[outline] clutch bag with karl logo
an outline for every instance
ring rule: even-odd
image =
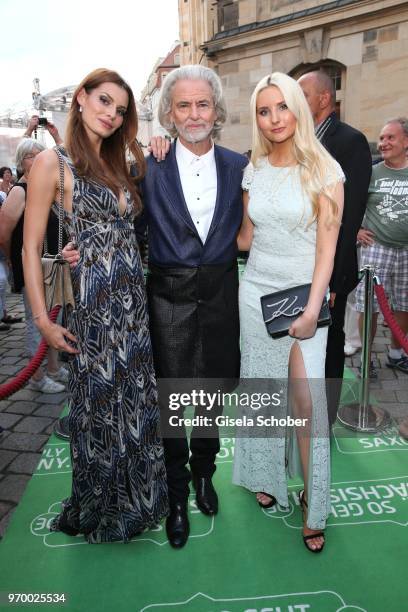
[[[268,333],[274,338],[279,338],[288,335],[290,327],[293,321],[303,313],[308,302],[311,285],[311,283],[299,286],[265,295],[260,297],[263,317]],[[321,310],[318,317],[317,327],[321,327],[330,325],[331,321],[328,299],[324,298]]]

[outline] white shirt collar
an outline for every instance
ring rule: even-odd
[[[178,138],[176,141],[176,157],[177,161],[181,163],[186,167],[190,166],[198,161],[202,162],[202,164],[206,164],[211,163],[214,159],[214,144],[213,142],[211,148],[208,152],[201,156],[199,156],[193,153],[182,144]]]

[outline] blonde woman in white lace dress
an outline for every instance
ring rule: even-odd
[[[251,100],[253,135],[251,162],[244,173],[244,219],[238,238],[239,250],[251,250],[240,288],[240,310],[242,354],[241,377],[296,380],[297,384],[291,390],[289,412],[309,420],[309,434],[263,438],[237,437],[234,466],[234,482],[256,493],[259,504],[267,508],[277,502],[281,507],[289,507],[287,477],[299,471],[305,484],[300,500],[304,518],[303,534],[305,546],[312,552],[321,552],[325,543],[323,530],[330,510],[330,456],[326,401],[324,386],[327,327],[317,328],[317,318],[329,285],[343,205],[343,174],[340,167],[320,144],[315,136],[311,114],[302,90],[295,80],[282,73],[274,73],[258,82]],[[305,310],[290,327],[289,335],[275,340],[268,335],[262,318],[260,296],[307,283],[311,283],[310,296]]]

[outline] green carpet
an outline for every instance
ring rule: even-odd
[[[351,434],[336,424],[333,434],[332,455],[332,512],[326,531],[326,547],[320,555],[313,555],[306,550],[301,538],[301,514],[296,494],[301,483],[291,482],[290,511],[284,512],[278,509],[261,510],[252,494],[231,484],[234,439],[224,437],[214,480],[220,497],[220,512],[215,519],[204,516],[195,508],[194,495],[190,496],[191,537],[185,548],[178,551],[168,546],[163,525],[128,544],[87,545],[82,539],[48,531],[49,522],[59,510],[59,501],[70,493],[70,462],[68,445],[51,437],[38,467],[0,545],[0,591],[22,593],[66,593],[69,601],[64,605],[25,604],[28,609],[64,609],[72,611],[237,612],[339,612],[355,610],[374,612],[408,610],[405,588],[408,542],[408,442],[400,437],[395,426],[376,436]]]

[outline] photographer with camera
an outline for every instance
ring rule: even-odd
[[[37,115],[33,115],[30,119],[26,130],[22,137],[27,138],[32,138],[33,132],[35,133],[38,127],[42,127],[48,131],[54,140],[56,145],[62,144],[62,140],[59,134],[57,127],[52,123],[45,117],[40,117]]]

